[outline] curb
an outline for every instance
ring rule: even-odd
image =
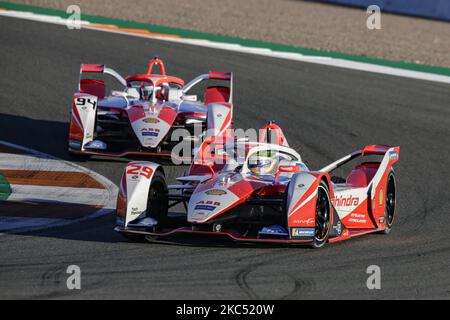
[[[6,152],[0,154],[5,156],[0,161],[2,174],[0,174],[0,202],[6,211],[0,213],[0,234],[7,233],[27,232],[65,226],[97,218],[101,216],[113,213],[115,209],[118,189],[114,183],[97,173],[74,163],[57,158],[31,149],[6,142],[0,140],[0,147],[6,148]],[[60,178],[71,173],[85,175],[93,180],[86,179],[80,180],[80,185],[59,187],[60,181],[52,180],[59,183],[49,185],[47,180],[38,181],[35,174],[42,172],[53,173]],[[44,211],[50,208],[51,212],[37,214],[33,211],[25,211],[34,206],[38,209],[37,204],[44,205]],[[28,171],[33,174],[21,175]],[[5,177],[12,175],[8,182]],[[10,156],[14,161],[8,161]],[[96,185],[91,184],[95,179]],[[54,211],[58,211],[56,216]],[[30,180],[30,184],[26,179]]]

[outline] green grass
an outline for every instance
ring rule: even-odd
[[[12,191],[9,183],[6,178],[2,175],[0,173],[0,201],[6,201],[9,197]]]

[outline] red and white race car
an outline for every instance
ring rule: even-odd
[[[220,135],[231,127],[233,111],[233,74],[213,71],[199,76],[187,84],[182,79],[167,75],[164,63],[156,57],[150,63],[146,74],[124,78],[113,70],[98,64],[82,64],[80,74],[79,90],[74,96],[71,115],[69,141],[69,152],[73,154],[114,156],[119,157],[130,155],[163,156],[170,157],[172,148],[181,141],[171,139],[174,129],[184,129],[182,135],[185,140],[194,140],[207,133],[211,135]],[[113,91],[107,97],[105,81],[98,76],[111,75],[123,90]],[[196,93],[200,87],[203,97],[201,102]],[[156,66],[160,68],[160,73],[153,72]]]
[[[241,141],[230,137],[210,137],[204,141],[190,167],[186,176],[178,178],[180,185],[167,185],[163,168],[151,162],[132,162],[128,164],[121,180],[117,206],[117,231],[127,236],[143,236],[149,240],[181,234],[194,234],[226,236],[237,241],[303,244],[318,248],[329,242],[335,242],[370,233],[389,233],[393,225],[396,211],[396,179],[393,166],[399,159],[400,148],[373,145],[354,152],[317,171],[310,170],[296,151],[290,148],[281,130],[277,125],[270,123],[264,129],[260,142]],[[358,162],[344,178],[331,175],[334,171],[352,161]],[[169,209],[181,203],[185,208],[184,213]]]

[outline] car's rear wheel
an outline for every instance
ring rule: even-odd
[[[388,177],[386,189],[385,200],[385,229],[381,232],[384,234],[389,234],[391,231],[394,223],[396,211],[396,182],[395,175],[393,171],[391,171]]]
[[[318,188],[317,200],[316,205],[316,216],[315,233],[314,240],[312,246],[314,248],[321,248],[327,243],[329,235],[331,223],[330,222],[332,212],[332,208],[329,193],[328,187],[325,181],[322,181]]]

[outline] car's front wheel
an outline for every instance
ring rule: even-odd
[[[319,185],[317,193],[316,212],[315,231],[314,240],[312,244],[312,248],[321,248],[327,243],[329,236],[331,224],[330,222],[331,220],[332,209],[328,187],[327,183],[323,180]]]
[[[393,171],[391,171],[388,177],[386,189],[385,200],[385,229],[381,233],[385,234],[389,234],[391,231],[394,223],[396,211],[396,182],[395,175]]]

